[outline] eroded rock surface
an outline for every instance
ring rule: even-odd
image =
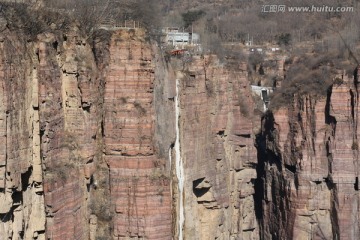
[[[142,30],[125,30],[108,34],[93,48],[75,25],[67,31],[40,34],[29,41],[23,33],[8,30],[2,31],[0,40],[1,76],[0,136],[2,143],[0,153],[0,237],[6,239],[83,239],[114,238],[119,239],[133,237],[152,239],[170,239],[172,234],[171,226],[172,222],[170,187],[170,173],[166,169],[168,150],[174,139],[173,102],[168,97],[171,87],[164,88],[163,82],[168,79],[166,65],[157,48],[147,41]],[[169,118],[162,119],[166,114]]]
[[[165,67],[162,58],[154,55],[160,54],[151,48],[151,44],[145,41],[145,34],[133,31],[121,31],[111,37],[109,51],[109,64],[105,70],[103,131],[104,147],[104,160],[108,164],[110,172],[110,196],[115,212],[113,218],[115,239],[141,238],[152,239],[171,239],[172,233],[171,229],[172,219],[171,211],[170,178],[169,172],[165,168],[168,157],[163,148],[169,148],[172,143],[165,140],[173,135],[174,129],[166,125],[173,125],[173,107],[167,103],[166,89],[158,86],[154,87],[155,82],[163,85]],[[162,111],[158,108],[164,108],[169,111],[163,119],[156,119],[156,111]],[[162,132],[168,136],[161,140],[161,145],[155,142],[155,132]],[[155,120],[160,121],[165,125],[156,125]]]
[[[258,136],[257,142],[259,151],[258,179],[256,196],[259,201],[257,212],[261,218],[261,238],[266,239],[359,239],[358,217],[359,213],[358,162],[358,101],[357,74],[354,78],[339,74],[338,78],[342,80],[343,84],[333,86],[329,91],[327,97],[314,99],[316,98],[308,96],[296,97],[290,108],[278,110],[274,114],[270,113],[264,117],[262,124],[262,132]]]
[[[156,43],[150,41],[142,29],[125,29],[108,32],[99,32],[93,43],[72,23],[64,30],[55,30],[29,36],[21,30],[8,28],[8,21],[0,16],[0,143],[0,239],[177,239],[180,230],[185,239],[359,239],[358,121],[358,77],[337,76],[343,83],[332,87],[325,98],[297,96],[290,106],[265,115],[262,120],[253,110],[258,104],[252,99],[246,64],[237,63],[229,69],[215,56],[184,56],[176,60],[166,61]],[[178,156],[176,151],[180,151],[183,170],[183,206],[185,219],[183,229],[179,229],[180,204],[176,164]],[[283,75],[283,62],[279,62],[273,74]],[[176,138],[176,122],[180,138]]]
[[[202,57],[198,56],[193,58],[184,72],[177,72],[180,79],[180,112],[181,150],[185,174],[184,193],[185,222],[184,229],[184,239],[258,239],[259,233],[259,228],[255,217],[254,184],[256,177],[256,150],[254,146],[253,121],[252,123],[254,105],[249,88],[246,67],[242,67],[237,70],[229,70],[223,66],[215,56],[208,56]]]
[[[38,62],[35,52],[30,51],[37,48],[37,45],[32,43],[26,44],[26,38],[20,33],[15,33],[5,29],[1,34],[0,47],[1,68],[0,73],[1,94],[0,119],[1,134],[0,187],[0,235],[5,239],[31,239],[36,236],[39,239],[45,239],[45,211],[43,177],[40,144],[39,102],[38,87],[39,75],[37,71]]]

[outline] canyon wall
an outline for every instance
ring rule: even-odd
[[[22,30],[11,30],[6,27],[6,20],[2,18],[2,30],[0,38],[1,57],[1,118],[0,202],[0,237],[6,239],[124,239],[132,238],[170,239],[172,235],[172,204],[169,166],[167,166],[169,149],[175,138],[174,111],[170,84],[164,82],[168,77],[167,65],[158,49],[147,40],[143,30],[124,30],[100,35],[95,46],[90,45],[87,39],[75,25],[70,25],[67,31],[52,31],[28,37]]]
[[[265,115],[262,122],[262,131],[257,137],[258,159],[256,191],[256,197],[259,202],[257,211],[260,221],[261,239],[359,239],[359,195],[358,176],[359,172],[358,161],[358,114],[359,110],[358,101],[358,79],[356,70],[355,77],[349,76],[339,73],[336,77],[341,84],[335,84],[330,88],[326,97],[297,96],[287,109],[282,109]]]
[[[91,49],[76,27],[63,34],[51,33],[39,34],[36,39],[30,38],[20,31],[10,31],[6,28],[1,34],[1,76],[2,86],[1,91],[2,136],[1,189],[1,212],[0,235],[7,239],[86,239],[89,234],[89,208],[88,210],[90,174],[97,151],[96,138],[98,125],[95,104],[98,98],[96,82],[96,67]]]
[[[13,33],[6,29],[6,21],[1,18],[0,55],[0,82],[1,86],[0,127],[1,148],[0,173],[0,235],[5,239],[30,239],[35,236],[39,239],[45,239],[45,213],[44,192],[40,145],[39,102],[38,88],[33,86],[38,84],[37,69],[32,67],[33,61],[37,61],[36,52],[25,54],[27,47],[25,43],[27,39],[19,34]]]
[[[170,172],[165,170],[168,159],[168,150],[174,139],[174,111],[173,102],[167,98],[168,92],[164,82],[166,75],[166,64],[157,49],[153,48],[149,42],[145,40],[145,34],[140,30],[116,31],[112,36],[109,44],[108,63],[103,70],[104,79],[102,132],[103,144],[103,159],[109,167],[109,174],[110,202],[114,208],[114,214],[112,220],[114,227],[113,235],[115,239],[143,238],[150,239],[171,239],[172,233],[172,222],[170,186]],[[159,133],[162,138],[157,137]]]
[[[0,181],[0,239],[14,239],[225,239],[359,239],[358,120],[359,105],[357,70],[354,78],[340,73],[336,76],[338,80],[325,97],[298,96],[286,107],[263,115],[256,109],[263,106],[251,96],[247,63],[237,63],[227,66],[214,55],[186,55],[174,57],[164,56],[157,43],[150,41],[143,29],[100,30],[94,33],[94,43],[74,24],[51,26],[52,30],[30,36],[24,29],[9,28],[9,21],[0,16]],[[273,74],[282,75],[284,70],[281,62]]]
[[[254,116],[253,110],[255,105],[252,99],[247,74],[246,64],[242,64],[231,70],[222,65],[216,56],[211,55],[206,57],[195,56],[177,76],[180,80],[180,121],[179,119],[181,152],[184,170],[184,211],[185,215],[184,234],[184,239],[258,239],[259,229],[255,216],[254,187],[256,176],[256,165],[257,159],[253,131],[256,125],[256,119],[260,116]]]
[[[1,213],[0,234],[9,239],[127,239],[131,238],[168,239],[178,236],[179,204],[178,181],[176,173],[176,156],[183,157],[184,179],[184,211],[185,223],[182,232],[185,239],[206,239],[215,236],[222,239],[241,237],[257,239],[259,229],[256,221],[254,209],[253,187],[256,176],[256,151],[253,144],[253,104],[247,81],[246,67],[242,66],[236,71],[228,71],[215,56],[196,56],[188,63],[180,61],[186,69],[179,69],[166,61],[158,47],[149,41],[142,30],[121,30],[111,33],[104,31],[99,34],[92,47],[74,24],[68,31],[57,31],[39,34],[34,38],[29,38],[23,32],[6,29],[1,36],[1,70],[2,92],[1,119],[2,133],[1,192]],[[176,126],[179,122],[179,154],[175,151]],[[175,98],[180,106],[177,122],[175,113]]]

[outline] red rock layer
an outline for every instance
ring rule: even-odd
[[[110,57],[108,66],[106,70],[106,82],[104,90],[104,117],[103,132],[105,160],[110,168],[110,196],[115,209],[114,221],[114,236],[118,239],[126,239],[133,237],[151,239],[171,239],[172,234],[171,227],[171,209],[170,180],[164,169],[165,161],[158,156],[154,139],[155,129],[154,83],[155,77],[155,71],[154,54],[149,43],[144,40],[144,36],[141,31],[126,30],[118,32],[112,36],[109,49]]]
[[[49,33],[40,34],[34,39],[30,39],[19,30],[11,32],[7,29],[1,33],[1,59],[3,64],[0,71],[2,88],[1,93],[2,105],[0,110],[2,143],[0,169],[0,190],[1,208],[0,237],[8,239],[28,239],[32,238],[43,239],[47,236],[52,239],[74,238],[83,239],[88,237],[88,228],[86,196],[87,191],[84,170],[86,163],[91,162],[95,151],[95,142],[92,136],[96,134],[97,126],[95,117],[88,110],[84,111],[84,106],[92,103],[96,95],[90,79],[94,73],[91,69],[95,66],[90,46],[81,41],[76,30],[60,36]],[[66,41],[62,41],[64,36],[68,37]]]
[[[240,238],[245,239],[258,239],[258,227],[255,215],[254,190],[254,181],[256,177],[256,151],[254,147],[253,126],[252,120],[254,107],[250,92],[245,69],[229,70],[224,67],[215,56],[208,56],[204,57],[196,56],[189,63],[184,76],[179,71],[180,85],[180,110],[181,152],[184,165],[185,178],[184,189],[185,216],[184,235],[185,239],[210,239],[216,237],[220,239]]]
[[[164,170],[169,148],[174,138],[171,96],[171,87],[168,81],[166,67],[159,52],[144,40],[144,33],[139,30],[125,30],[114,33],[108,46],[105,39],[94,50],[81,35],[79,29],[70,25],[68,32],[41,33],[32,41],[27,41],[25,36],[13,33],[6,29],[0,36],[0,100],[0,142],[0,238],[13,239],[73,239],[122,238],[135,237],[151,239],[170,239],[172,235],[172,220],[169,171]]]
[[[88,193],[87,184],[90,177],[88,170],[93,163],[96,149],[97,116],[95,104],[97,100],[96,67],[90,46],[79,35],[78,31],[74,29],[62,37],[50,34],[44,35],[37,49],[39,64],[38,72],[39,76],[39,86],[41,150],[44,169],[45,184],[44,188],[47,219],[46,237],[53,239],[85,239],[89,237],[89,217],[87,205]]]
[[[1,144],[0,152],[0,238],[9,239],[31,238],[36,235],[40,239],[44,239],[45,227],[44,196],[42,183],[43,183],[40,157],[39,136],[39,124],[36,71],[33,67],[33,61],[36,55],[31,51],[34,47],[32,43],[26,43],[24,36],[20,32],[16,33],[3,26],[4,20],[1,24],[2,30],[0,36],[0,137]]]
[[[358,207],[359,202],[358,193],[358,151],[357,142],[358,134],[357,125],[358,107],[357,80],[340,75],[344,82],[341,86],[334,85],[325,98],[317,99],[309,96],[297,97],[288,109],[282,109],[266,116],[263,121],[262,133],[258,135],[259,163],[258,171],[259,179],[257,190],[262,201],[259,211],[262,215],[261,234],[263,238],[301,239],[310,237],[316,239],[359,239],[358,218]]]

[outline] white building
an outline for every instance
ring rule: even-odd
[[[178,28],[169,28],[171,27],[162,30],[165,35],[165,39],[164,40],[166,44],[176,46],[195,45],[199,44],[200,42],[200,35],[196,33],[193,33],[182,31]]]
[[[268,108],[269,102],[270,102],[269,95],[273,92],[273,88],[271,87],[265,87],[253,85],[251,85],[252,93],[256,95],[260,96],[264,104],[264,110],[265,112]]]

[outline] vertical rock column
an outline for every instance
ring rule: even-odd
[[[360,212],[359,207],[359,187],[358,183],[359,171],[359,153],[358,140],[360,136],[358,126],[359,107],[358,80],[355,75],[355,79],[343,77],[343,84],[339,86],[337,85],[333,86],[329,100],[329,115],[335,124],[334,131],[334,136],[328,144],[332,162],[331,170],[332,172],[332,181],[334,184],[334,195],[333,199],[334,209],[334,215],[335,219],[334,224],[335,229],[334,236],[340,239],[358,239],[360,235],[359,228],[359,216]]]
[[[256,151],[254,144],[252,119],[253,115],[253,103],[247,79],[246,68],[228,69],[221,64],[216,56],[194,56],[185,66],[185,70],[178,71],[180,95],[180,135],[181,151],[184,169],[184,208],[185,214],[184,239],[210,239],[215,237],[221,239],[258,239],[258,227],[255,215],[254,188],[254,181],[256,177]]]
[[[96,134],[97,130],[96,111],[94,104],[98,94],[95,84],[96,74],[96,66],[90,46],[80,36],[78,30],[75,28],[67,33],[57,35],[51,34],[44,34],[39,36],[39,45],[37,51],[39,66],[38,70],[39,82],[39,99],[41,146],[41,153],[44,169],[46,216],[46,233],[48,239],[89,239],[89,232],[88,193],[91,175],[91,170],[96,150]]]
[[[257,190],[262,203],[258,209],[259,216],[262,220],[261,234],[263,238],[284,238],[355,239],[359,238],[358,216],[359,212],[358,171],[358,148],[357,144],[358,132],[357,124],[358,108],[357,80],[340,73],[337,77],[344,83],[332,85],[326,97],[302,96],[296,96],[289,106],[268,114],[263,118],[262,132],[258,137],[259,160]]]
[[[37,89],[38,85],[36,61],[36,56],[33,50],[34,43],[26,43],[21,34],[16,34],[6,30],[1,33],[0,48],[0,97],[1,101],[0,112],[0,136],[1,140],[0,157],[0,237],[6,239],[45,239],[45,219],[43,183],[40,153],[40,147],[38,101]]]
[[[154,55],[150,43],[146,42],[142,30],[122,30],[114,33],[110,41],[109,54],[109,66],[105,69],[104,110],[103,136],[104,142],[104,158],[110,169],[110,195],[115,213],[113,217],[114,227],[114,236],[118,239],[138,238],[155,239],[171,239],[171,203],[169,175],[165,172],[165,158],[160,157],[155,141],[155,125],[154,86],[155,68]]]

